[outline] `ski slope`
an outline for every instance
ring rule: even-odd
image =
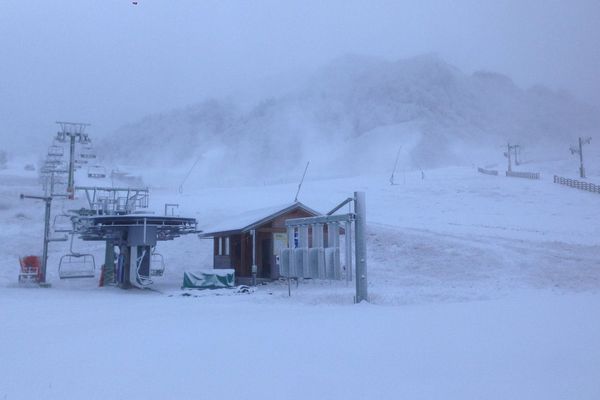
[[[0,399],[126,398],[131,399],[196,398],[287,398],[358,399],[371,398],[462,399],[466,398],[597,399],[600,395],[600,320],[596,317],[600,299],[599,195],[552,184],[550,172],[571,176],[564,160],[530,164],[525,168],[542,172],[542,181],[480,175],[474,168],[458,167],[423,171],[399,171],[395,186],[383,175],[305,181],[299,200],[325,213],[358,189],[367,193],[369,288],[372,304],[352,305],[353,288],[342,282],[313,282],[292,286],[292,297],[287,297],[287,285],[278,282],[260,287],[248,295],[227,291],[203,292],[184,297],[180,288],[183,271],[212,266],[212,242],[191,236],[158,245],[168,264],[164,278],[157,278],[152,292],[97,287],[97,280],[58,281],[56,264],[68,245],[51,243],[48,272],[51,289],[25,289],[17,287],[18,256],[38,252],[41,247],[43,204],[18,199],[19,192],[40,193],[35,174],[14,166],[0,173],[0,384]],[[151,208],[160,213],[165,202],[180,203],[180,214],[197,218],[201,229],[208,229],[226,217],[246,211],[291,202],[298,183],[241,187],[200,187],[191,182],[182,193],[156,173],[158,185],[151,190]],[[77,249],[95,253],[99,265],[103,252],[101,245],[76,242]],[[54,205],[55,211],[73,206],[58,199]],[[600,183],[592,168],[592,182]]]

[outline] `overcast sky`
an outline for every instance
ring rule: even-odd
[[[140,0],[137,6],[128,0],[0,0],[0,110],[2,147],[13,135],[45,141],[55,131],[54,120],[86,121],[94,124],[90,132],[100,135],[148,113],[164,111],[196,102],[207,96],[223,96],[242,88],[251,87],[271,76],[291,76],[298,71],[309,71],[343,54],[352,53],[379,56],[390,60],[433,52],[467,72],[483,69],[506,73],[522,86],[543,83],[554,88],[565,88],[587,102],[600,106],[600,1],[506,0],[439,1],[267,0]]]

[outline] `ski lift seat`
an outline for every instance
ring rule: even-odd
[[[91,152],[81,152],[80,155],[81,158],[84,159],[95,159],[97,155]]]
[[[151,254],[150,265],[150,276],[156,276],[160,277],[163,276],[165,269],[164,257],[159,253],[153,253]]]
[[[87,254],[71,253],[73,254],[67,254],[62,256],[59,263],[59,268],[58,270],[60,279],[91,278],[95,278],[95,261],[93,255]]]
[[[66,214],[57,214],[54,218],[53,224],[53,228],[54,232],[61,233],[65,233],[72,232],[73,228],[73,223],[70,215]]]
[[[64,149],[62,146],[58,146],[54,145],[52,146],[50,146],[48,150],[48,155],[51,156],[55,156],[62,157],[64,154]]]
[[[107,174],[105,168],[100,166],[93,166],[88,169],[88,177],[93,178],[105,178]]]

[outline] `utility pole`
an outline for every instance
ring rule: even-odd
[[[579,170],[581,179],[582,178],[586,178],[585,170],[583,162],[583,154],[582,149],[584,144],[590,144],[591,140],[591,137],[585,137],[587,138],[579,137],[578,140],[578,147],[572,146],[570,148],[571,154],[579,154],[580,161],[580,165]]]
[[[87,144],[91,142],[88,135],[83,131],[91,124],[85,123],[80,123],[57,121],[61,129],[57,134],[56,140],[63,143],[69,141],[70,146],[69,151],[68,179],[67,186],[68,199],[74,199],[74,183],[75,161],[75,147],[76,143]]]

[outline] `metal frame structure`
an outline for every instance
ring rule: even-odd
[[[57,132],[56,140],[62,143],[69,142],[69,162],[68,175],[67,192],[69,200],[74,198],[74,175],[76,159],[75,154],[75,145],[78,143],[86,145],[91,143],[91,140],[84,130],[91,124],[85,123],[68,122],[62,121],[55,122],[60,126],[61,130]]]
[[[88,203],[90,214],[95,215],[121,215],[133,213],[140,209],[144,209],[148,208],[149,202],[149,192],[148,188],[122,188],[92,187],[82,186],[80,187],[75,187],[74,190],[84,192]]]
[[[296,241],[296,232],[298,232],[298,244],[308,249],[308,227],[312,226],[313,238],[313,247],[318,253],[323,245],[323,225],[328,224],[329,247],[336,248],[339,244],[339,225],[344,223],[346,234],[346,261],[347,267],[346,280],[351,279],[352,242],[351,238],[352,226],[354,224],[355,265],[356,287],[355,304],[364,301],[368,301],[366,249],[366,208],[364,192],[355,192],[353,196],[343,201],[326,215],[313,217],[290,219],[285,222],[288,229],[288,249],[294,249]],[[324,276],[320,262],[309,267],[310,253],[302,256],[302,263],[304,264],[303,273],[308,271],[309,277],[320,278]],[[353,203],[354,211],[346,214],[336,215],[333,214],[349,203]],[[333,274],[333,279],[340,279],[334,269]],[[290,274],[288,271],[288,288]]]
[[[74,232],[84,241],[106,241],[105,266],[111,276],[116,275],[116,283],[123,288],[128,288],[132,286],[143,288],[152,283],[151,276],[162,276],[158,274],[153,275],[151,266],[152,250],[158,241],[172,240],[186,234],[198,233],[196,220],[192,218],[131,214],[123,214],[101,215],[97,214],[88,216],[84,215],[74,218]],[[119,260],[115,267],[114,260],[114,246],[119,246],[120,251]]]

